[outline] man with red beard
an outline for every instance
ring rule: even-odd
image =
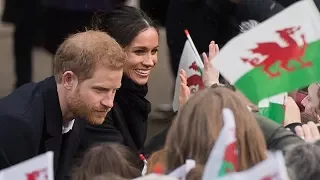
[[[8,167],[48,151],[54,151],[54,168],[55,179],[62,179],[71,169],[71,162],[81,138],[85,121],[79,119],[86,119],[89,123],[96,124],[102,124],[107,113],[113,106],[113,102],[116,91],[121,85],[121,80],[123,71],[123,67],[126,61],[126,56],[119,44],[112,38],[104,32],[92,31],[85,32],[72,35],[61,44],[57,51],[53,62],[54,76],[48,78],[38,83],[29,83],[19,88],[0,100],[0,169]]]

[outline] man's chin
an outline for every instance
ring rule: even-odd
[[[99,125],[103,124],[103,123],[105,120],[105,118],[89,118],[88,120],[89,124],[95,125]]]

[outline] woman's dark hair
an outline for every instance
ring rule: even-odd
[[[119,6],[114,10],[108,13],[100,12],[96,13],[93,20],[93,29],[100,30],[106,32],[112,37],[124,48],[128,46],[139,33],[147,28],[152,27],[158,31],[157,25],[141,10],[137,8],[129,6]]]

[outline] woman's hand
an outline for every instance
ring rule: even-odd
[[[190,90],[188,86],[187,85],[187,77],[186,73],[182,68],[179,73],[180,82],[179,95],[179,109],[182,108],[182,107],[187,101],[190,95]]]
[[[316,141],[320,139],[320,134],[317,125],[313,122],[311,121],[306,124],[304,124],[301,126],[297,126],[295,127],[295,131],[298,136],[303,139],[307,142],[312,142]]]
[[[219,71],[215,68],[213,67],[212,62],[214,58],[219,51],[219,48],[217,44],[216,45],[214,41],[211,41],[209,45],[209,57],[204,53],[202,54],[203,58],[204,66],[203,81],[205,86],[207,87],[211,87],[213,84],[218,83],[219,83]]]

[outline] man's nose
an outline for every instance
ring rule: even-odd
[[[105,97],[101,102],[101,104],[105,106],[105,107],[112,108],[113,106],[113,104],[114,98],[109,97]]]

